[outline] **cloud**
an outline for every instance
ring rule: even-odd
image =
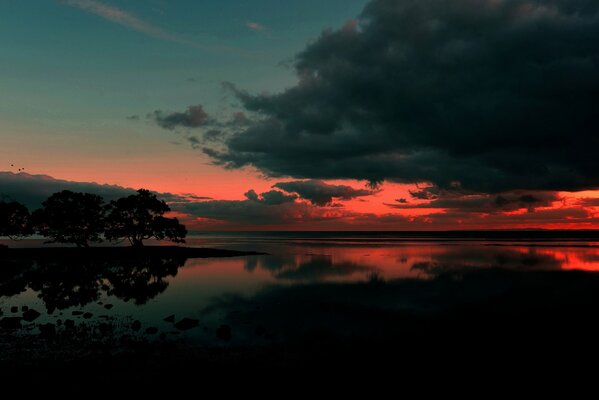
[[[160,110],[156,110],[147,114],[146,117],[165,129],[172,130],[178,127],[189,128],[215,128],[204,133],[205,136],[213,136],[213,141],[218,135],[223,133],[222,128],[227,130],[242,128],[252,125],[253,121],[246,113],[239,111],[234,112],[224,118],[214,118],[204,110],[203,105],[189,105],[186,110],[182,112],[168,112]],[[134,115],[126,117],[129,120],[138,120],[139,116]]]
[[[95,15],[125,27],[156,38],[173,42],[184,44],[193,44],[190,40],[181,35],[167,31],[155,25],[140,18],[135,15],[120,8],[94,0],[59,0],[63,4],[78,8],[84,11]]]
[[[195,128],[207,125],[211,119],[207,112],[204,109],[202,105],[194,105],[188,107],[186,111],[180,112],[167,113],[163,111],[157,110],[149,114],[148,117],[154,120],[157,124],[165,129],[173,130],[178,127],[191,128]]]
[[[557,228],[593,228],[599,224],[599,215],[592,209],[598,204],[595,199],[573,197],[564,200],[555,193],[533,192],[508,192],[497,195],[480,194],[470,195],[440,192],[436,199],[406,203],[394,203],[393,212],[383,213],[358,212],[332,203],[328,206],[317,205],[306,201],[299,194],[275,189],[258,194],[255,190],[247,190],[244,200],[218,200],[192,194],[156,193],[158,197],[167,201],[178,218],[191,230],[295,229],[306,230],[422,230],[522,228],[548,227]],[[24,173],[0,172],[0,200],[14,200],[22,202],[32,210],[39,207],[43,201],[53,193],[63,190],[69,190],[98,194],[108,201],[135,193],[134,189],[113,185],[104,185],[91,182],[76,182],[57,179],[44,175],[32,175]],[[421,210],[417,215],[411,215],[413,210]]]
[[[596,227],[599,219],[587,210],[577,206],[575,207],[563,207],[539,209],[534,212],[527,212],[484,214],[477,215],[467,211],[452,210],[429,214],[419,219],[420,229],[428,225],[429,229],[517,229],[524,228],[528,229],[535,228],[566,229],[592,229]]]
[[[578,205],[582,206],[583,207],[599,207],[599,198],[582,198],[577,201]]]
[[[176,211],[190,215],[190,219],[201,219],[196,225],[199,229],[211,227],[234,229],[241,229],[255,227],[273,227],[284,228],[301,226],[309,223],[339,220],[346,216],[346,212],[332,212],[304,203],[288,201],[278,202],[263,198],[254,198],[255,191],[251,191],[246,194],[247,200],[214,200],[210,201],[182,203],[176,207]],[[192,227],[194,221],[190,221]]]
[[[245,25],[248,29],[258,32],[261,32],[265,30],[265,27],[262,25],[256,22],[251,21],[247,21]]]
[[[64,190],[69,190],[77,192],[83,192],[96,194],[101,196],[107,201],[130,195],[135,193],[135,189],[114,185],[100,184],[92,182],[77,182],[58,179],[45,175],[35,175],[24,173],[0,172],[0,201],[17,201],[22,203],[27,206],[30,210],[40,207],[42,202],[46,200],[51,194]],[[188,195],[176,195],[168,193],[155,193],[162,199],[168,202],[180,202],[194,200],[198,200],[197,196],[191,197]]]
[[[374,194],[374,191],[365,189],[355,189],[350,186],[342,185],[332,185],[319,180],[310,180],[306,181],[281,182],[272,186],[290,193],[295,193],[304,199],[308,200],[315,205],[322,206],[331,205],[334,200],[350,200],[359,197],[368,196]]]
[[[417,204],[412,203],[408,203],[406,199],[399,199],[398,203],[386,204],[390,208],[411,210],[418,209],[443,209],[457,211],[463,213],[479,213],[492,214],[510,212],[520,210],[525,210],[529,212],[533,212],[540,207],[551,207],[553,203],[562,199],[557,192],[523,192],[519,191],[496,194],[474,193],[465,193],[446,191],[439,191],[437,188],[433,187],[411,192],[413,198],[420,200],[428,200]]]
[[[245,193],[245,197],[249,200],[255,202],[261,203],[267,205],[277,205],[294,202],[298,197],[295,195],[288,195],[280,191],[274,190],[262,193],[259,195],[252,189]]]
[[[599,157],[595,156],[599,143],[599,120],[595,117],[599,104],[599,3],[582,0],[454,0],[371,0],[357,20],[337,30],[328,30],[296,56],[295,69],[300,83],[280,93],[255,95],[229,85],[245,110],[258,117],[247,127],[224,138],[224,146],[205,146],[202,150],[218,164],[231,168],[253,166],[271,177],[289,176],[304,179],[363,179],[375,182],[386,180],[409,183],[429,182],[444,190],[459,182],[460,187],[477,192],[497,193],[515,190],[576,190],[599,187]]]

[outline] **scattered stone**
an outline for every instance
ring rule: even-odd
[[[27,309],[23,314],[23,319],[28,322],[31,322],[38,318],[41,314],[37,311],[34,309]]]
[[[227,341],[231,340],[232,336],[231,331],[231,327],[228,325],[221,325],[216,331],[216,337],[219,339]]]
[[[255,332],[257,336],[262,336],[266,334],[266,329],[262,326],[257,326]]]
[[[47,324],[40,324],[38,327],[42,336],[50,338],[55,336],[56,334],[56,328],[54,324],[50,323],[45,323]]]
[[[12,306],[11,308],[11,312],[13,313],[17,313],[18,311],[18,307],[16,306]]]
[[[135,320],[132,324],[131,328],[132,328],[133,331],[138,332],[141,328],[142,325],[140,321],[139,320]]]
[[[109,319],[111,317],[108,315],[102,314],[104,315],[100,315],[99,318],[105,319]]]
[[[171,315],[165,318],[164,319],[165,322],[174,323],[175,321],[175,315],[173,315],[175,314]]]
[[[56,324],[57,326],[61,326],[62,325],[62,321],[61,319],[57,319]]]
[[[103,302],[97,302],[98,305],[103,305]]]
[[[171,331],[170,334],[174,335],[178,335],[181,333],[178,331]]]
[[[148,334],[153,335],[151,334],[156,334],[158,331],[159,330],[155,327],[148,327],[147,329],[146,327],[145,333]]]
[[[83,311],[73,311],[72,314],[74,316],[79,316],[83,314]]]
[[[104,307],[105,309],[109,310],[113,308],[113,305],[111,304],[105,304]]]
[[[75,323],[74,321],[70,319],[66,319],[64,322],[65,327],[68,329],[74,328],[75,327]]]
[[[5,329],[17,329],[21,328],[21,322],[22,318],[20,317],[5,317],[0,320],[0,328]]]
[[[199,320],[195,319],[187,318],[185,318],[181,320],[174,324],[175,328],[179,329],[180,330],[188,330],[199,326]]]
[[[28,311],[29,307],[27,306],[22,306],[21,309],[21,311],[25,312]]]
[[[89,312],[85,312],[87,313],[83,314],[83,318],[86,319],[90,319],[93,315],[93,314]]]

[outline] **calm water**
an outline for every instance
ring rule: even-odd
[[[218,307],[224,300],[237,297],[247,299],[271,287],[306,285],[324,282],[356,282],[382,278],[386,280],[401,278],[431,279],[443,272],[462,269],[501,268],[527,271],[580,269],[599,272],[599,243],[579,240],[497,240],[418,238],[402,238],[391,235],[264,235],[247,236],[230,234],[212,235],[191,237],[188,241],[189,246],[209,247],[267,252],[269,255],[230,258],[175,260],[152,260],[106,264],[101,262],[85,262],[74,260],[68,263],[13,262],[5,263],[0,270],[0,308],[4,316],[21,316],[23,306],[35,309],[42,314],[23,329],[23,334],[37,332],[36,324],[52,322],[56,324],[70,318],[77,324],[91,324],[107,321],[125,331],[135,319],[142,323],[141,333],[148,327],[157,327],[159,334],[202,342],[214,342],[214,331],[234,310]],[[174,314],[177,321],[185,317],[200,320],[199,327],[184,331],[178,330],[163,318]],[[18,246],[35,245],[35,241],[19,242]],[[234,339],[242,342],[245,335],[239,334]],[[85,318],[81,313],[90,313]]]

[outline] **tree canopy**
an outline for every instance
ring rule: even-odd
[[[7,237],[14,240],[30,235],[32,233],[29,209],[22,204],[12,201],[14,202],[0,202],[0,236]]]
[[[113,241],[118,240],[127,240],[134,246],[143,246],[143,241],[152,238],[160,240],[166,239],[178,243],[184,243],[187,230],[176,218],[168,218],[163,215],[170,211],[170,207],[163,201],[147,190],[141,188],[137,193],[111,202],[108,207],[105,235],[106,239]]]
[[[38,233],[50,239],[47,243],[72,243],[79,247],[88,247],[91,242],[101,242],[104,229],[105,206],[102,197],[93,194],[74,192],[65,190],[52,195],[42,203],[42,208],[37,210],[33,214],[33,221]]]

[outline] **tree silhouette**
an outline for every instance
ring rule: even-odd
[[[89,242],[101,242],[104,229],[104,218],[105,208],[103,198],[97,195],[86,193],[81,193],[65,190],[52,195],[42,203],[42,208],[37,210],[33,213],[32,218],[38,233],[51,239],[46,243],[72,243],[79,247],[89,247]]]
[[[32,232],[30,221],[30,214],[28,209],[23,205],[17,202],[0,202],[0,236],[6,236],[13,240],[15,240],[30,235]]]
[[[111,202],[108,208],[109,210],[107,218],[105,235],[107,239],[113,241],[126,239],[135,247],[143,246],[143,240],[153,238],[160,240],[166,239],[178,243],[183,243],[188,230],[175,218],[167,218],[163,215],[170,211],[170,207],[163,201],[159,199],[149,191],[144,189],[139,189],[137,194],[122,198]]]

